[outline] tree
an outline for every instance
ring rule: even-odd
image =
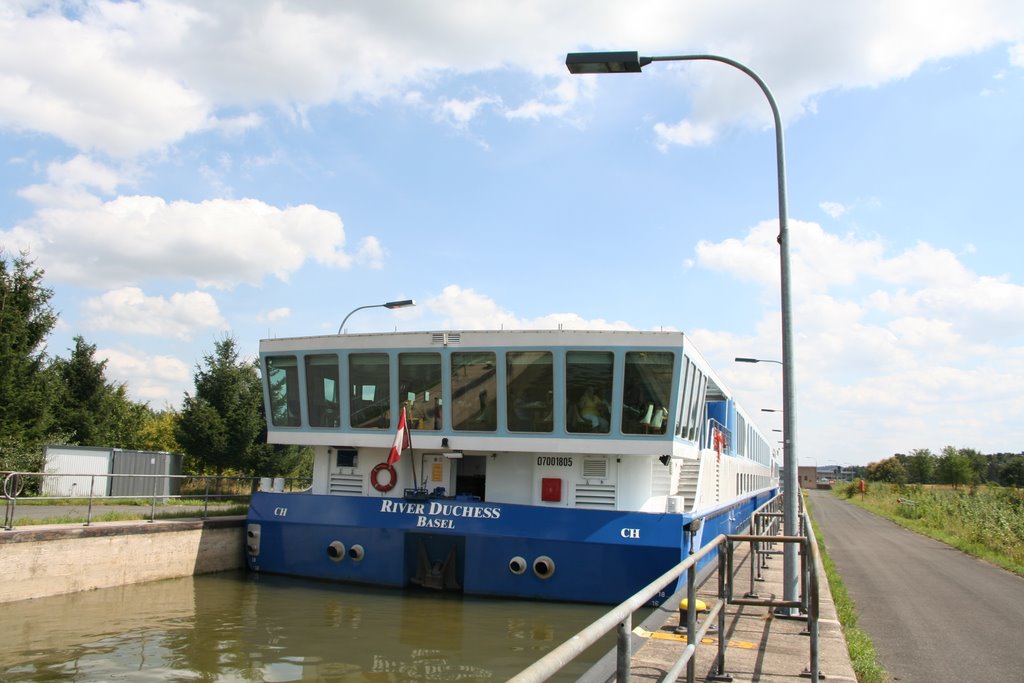
[[[139,435],[139,447],[144,450],[161,452],[180,453],[182,448],[175,438],[175,427],[179,418],[179,413],[171,407],[158,411],[148,410],[143,420]]]
[[[262,407],[262,392],[257,363],[240,360],[236,341],[229,336],[215,343],[214,353],[204,356],[204,366],[197,365],[194,377],[195,395],[185,394],[181,413],[174,430],[175,437],[188,455],[196,459],[203,469],[212,469],[219,477],[227,469],[248,470],[255,452],[254,447],[261,439],[265,441]]]
[[[56,358],[52,365],[56,385],[54,389],[54,425],[68,434],[72,443],[89,446],[107,446],[121,448],[137,448],[141,446],[140,433],[149,410],[145,405],[132,402],[128,397],[125,385],[108,382],[105,375],[106,360],[95,360],[96,346],[86,343],[83,337],[76,335],[74,348],[68,359]]]
[[[867,467],[867,476],[869,480],[893,483],[906,483],[907,479],[907,472],[902,462],[895,456],[877,463],[870,463]]]
[[[961,456],[966,458],[973,473],[972,483],[982,483],[988,480],[989,458],[972,448],[962,448],[958,451]]]
[[[976,482],[975,472],[972,468],[970,459],[958,449],[952,446],[946,446],[938,461],[936,469],[940,483],[952,484],[955,490],[962,485],[970,485]]]
[[[1011,456],[1002,466],[999,473],[999,481],[1003,486],[1024,487],[1024,455],[1018,456]]]
[[[910,483],[921,483],[923,484],[931,482],[935,471],[935,458],[929,449],[914,449],[906,456],[905,465]]]
[[[45,340],[57,322],[57,315],[49,304],[54,292],[42,285],[43,271],[36,268],[24,251],[10,262],[4,250],[0,249],[0,437],[9,437],[22,441],[41,441],[49,428],[49,375],[45,350]]]

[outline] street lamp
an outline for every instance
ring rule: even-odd
[[[782,361],[767,359],[762,359],[742,357],[736,357],[734,362],[749,363],[774,363],[778,364],[783,365]]]
[[[351,315],[360,310],[369,308],[382,307],[390,309],[395,309],[407,307],[411,307],[416,305],[414,300],[410,299],[404,300],[392,301],[380,304],[366,305],[355,308],[346,315],[338,329],[338,334],[341,334],[347,321]]]
[[[781,306],[782,328],[781,333],[783,389],[784,435],[784,535],[796,535],[798,483],[796,469],[796,424],[793,349],[789,246],[788,213],[785,174],[785,161],[782,120],[775,99],[765,82],[750,68],[734,60],[721,56],[706,54],[642,57],[635,51],[627,52],[571,53],[566,56],[566,66],[571,74],[626,73],[638,73],[645,66],[657,61],[713,61],[725,64],[741,71],[755,81],[766,97],[772,112],[775,129],[779,226]],[[788,602],[796,599],[799,574],[796,545],[787,543],[784,547],[783,598]]]

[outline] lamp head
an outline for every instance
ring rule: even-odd
[[[415,301],[411,299],[406,300],[402,300],[394,301],[387,302],[383,304],[384,307],[390,309],[409,307],[415,306]]]
[[[614,52],[569,53],[566,58],[566,66],[571,74],[624,73],[637,73],[641,71],[642,67],[652,62],[652,58],[640,57],[636,51]]]

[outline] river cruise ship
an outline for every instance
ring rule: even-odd
[[[398,588],[417,587],[508,598],[605,603],[618,603],[682,560],[702,539],[743,530],[753,510],[778,491],[778,454],[684,334],[678,332],[558,331],[467,331],[348,334],[262,340],[260,350],[269,443],[309,446],[314,452],[312,488],[290,493],[271,483],[254,494],[248,516],[246,554],[249,570]]]

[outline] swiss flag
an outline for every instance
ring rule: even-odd
[[[388,465],[394,464],[400,457],[402,452],[406,449],[411,447],[411,435],[407,427],[405,406],[403,406],[399,419],[398,428],[395,439],[387,460]]]

